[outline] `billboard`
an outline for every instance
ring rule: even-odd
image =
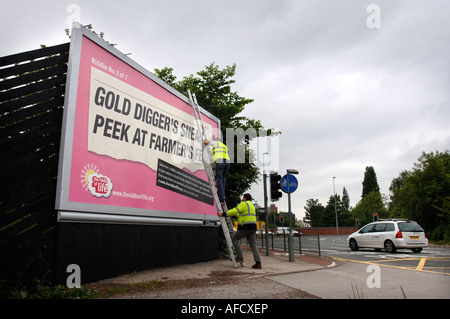
[[[190,225],[209,224],[218,219],[202,162],[202,144],[201,133],[196,124],[188,98],[165,83],[78,23],[74,23],[71,39],[63,121],[56,204],[59,221],[78,221]],[[214,116],[202,109],[206,135],[211,138],[219,133],[220,121]]]

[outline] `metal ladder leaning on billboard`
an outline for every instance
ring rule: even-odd
[[[211,165],[212,161],[212,152],[210,148],[203,145],[203,142],[207,139],[201,113],[199,109],[195,95],[188,90],[189,97],[193,110],[195,120],[197,128],[201,129],[202,135],[202,141],[203,151],[207,153],[202,154],[202,159],[208,179],[211,192],[216,206],[217,212],[227,212],[227,208],[226,203],[221,204],[216,190],[215,183],[215,178],[213,170]],[[238,268],[235,258],[233,250],[233,246],[231,238],[234,233],[234,229],[230,217],[219,216],[219,218],[222,228],[227,244],[228,248],[234,267]],[[205,154],[207,158],[205,160]],[[242,262],[240,266],[243,266]]]

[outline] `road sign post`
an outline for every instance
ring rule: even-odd
[[[297,178],[290,173],[298,174],[298,171],[294,170],[287,170],[287,174],[282,177],[281,182],[281,186],[282,190],[288,194],[288,198],[289,228],[288,247],[289,253],[289,261],[294,263],[295,259],[295,255],[293,239],[292,228],[292,222],[291,199],[291,195],[298,187],[298,183]]]

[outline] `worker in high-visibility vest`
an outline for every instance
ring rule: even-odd
[[[251,267],[257,269],[262,269],[261,261],[256,244],[256,235],[257,225],[256,210],[253,204],[251,203],[252,197],[250,194],[247,193],[243,195],[242,201],[237,207],[230,210],[226,213],[222,214],[221,212],[217,212],[219,216],[231,216],[229,217],[238,216],[238,229],[233,236],[232,240],[234,246],[236,250],[236,261],[242,263],[243,263],[243,256],[239,240],[246,237],[252,251],[255,262],[255,264]]]
[[[216,137],[213,141],[205,140],[203,144],[207,145],[211,144],[213,148],[213,156],[214,164],[216,179],[217,191],[220,202],[225,202],[226,177],[228,170],[230,167],[230,158],[228,154],[228,150],[225,144],[221,142],[219,137]]]

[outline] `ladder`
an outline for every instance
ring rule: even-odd
[[[228,210],[225,202],[221,204],[216,190],[215,183],[215,175],[211,165],[213,158],[211,149],[203,144],[204,141],[207,140],[205,129],[203,124],[202,115],[196,100],[195,94],[193,94],[188,90],[189,97],[193,110],[195,121],[198,129],[201,129],[202,135],[202,144],[203,150],[202,159],[208,179],[211,192],[214,201],[216,206],[217,212],[226,213]],[[233,251],[233,246],[231,238],[234,233],[234,229],[230,217],[219,216],[220,223],[227,243],[228,248],[234,268],[238,268]]]

